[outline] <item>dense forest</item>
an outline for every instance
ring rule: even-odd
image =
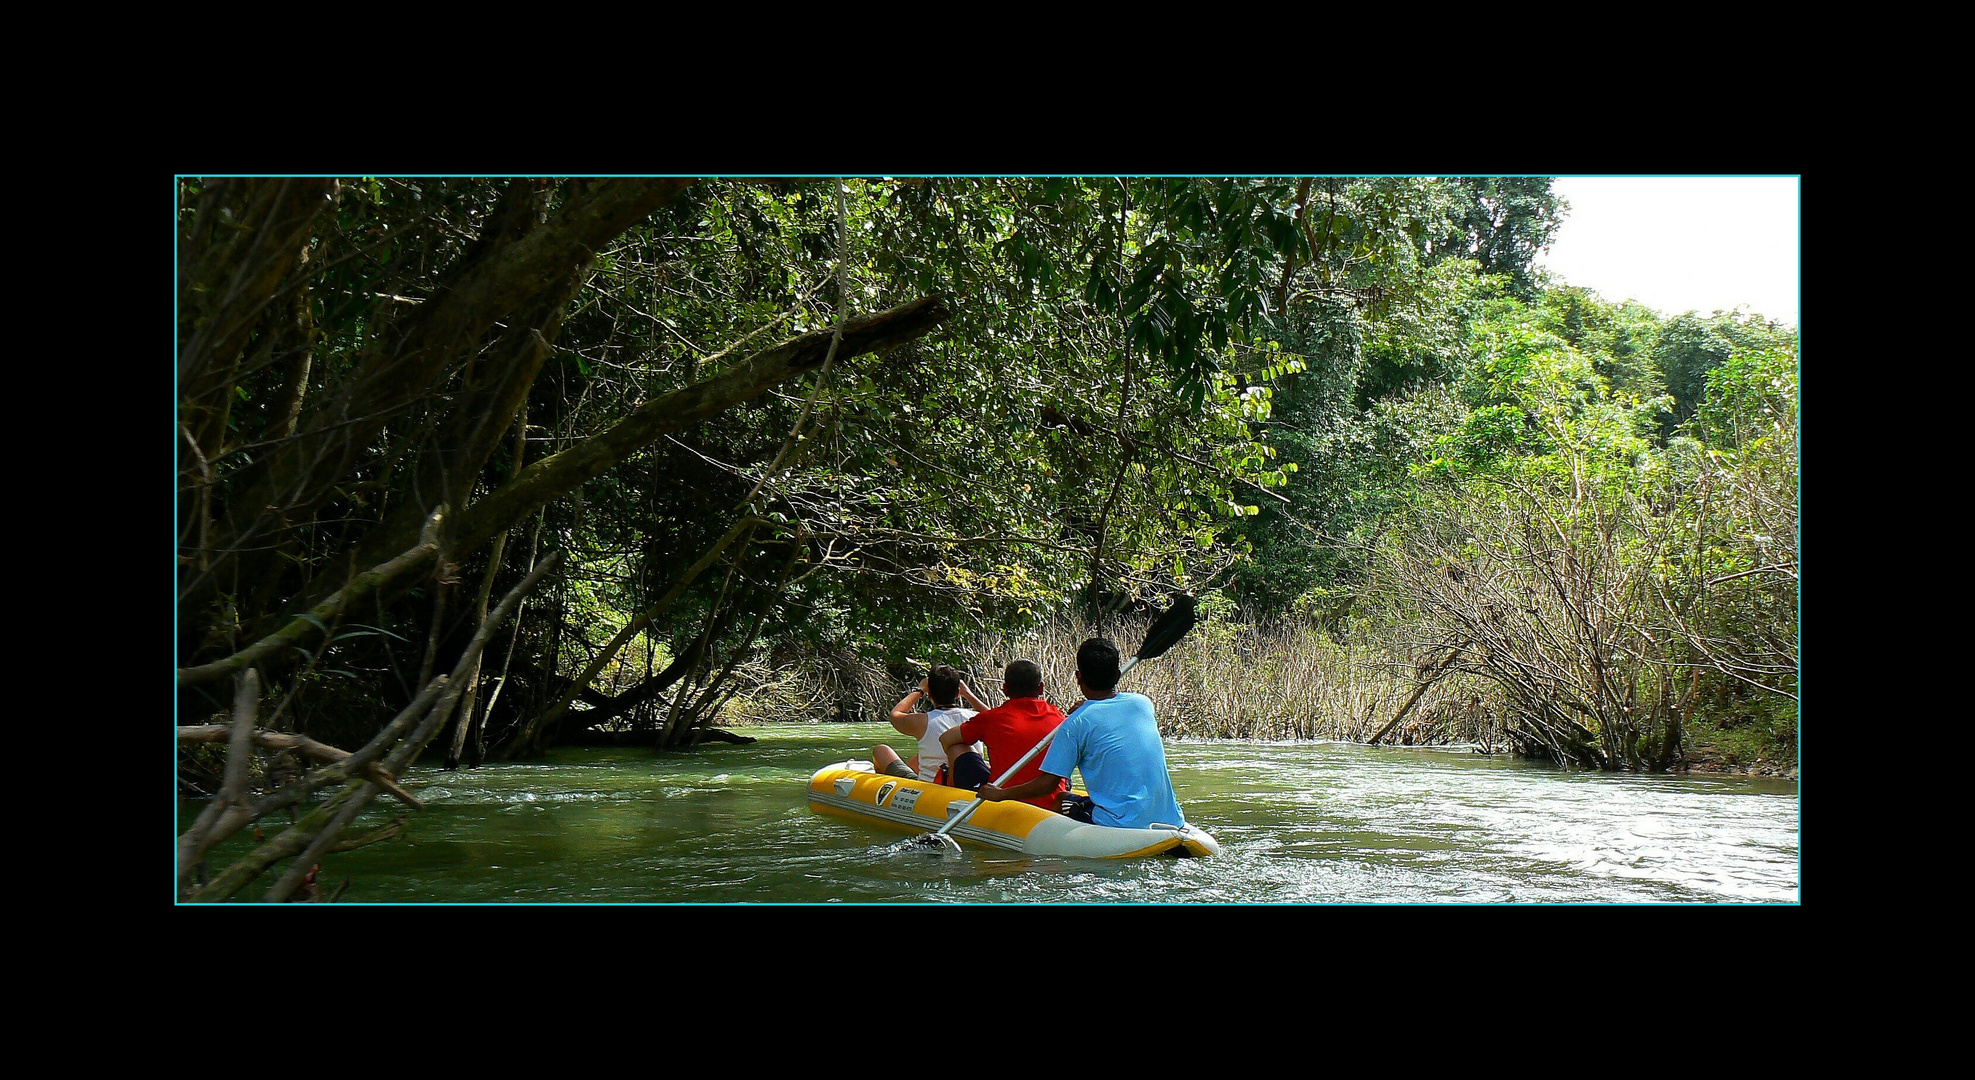
[[[1531,264],[1567,212],[1544,178],[407,179],[177,178],[176,643],[179,789],[207,807],[180,827],[179,894],[226,900],[273,874],[265,899],[286,898],[321,851],[372,840],[343,831],[379,795],[418,805],[397,779],[422,753],[449,769],[574,741],[631,740],[671,753],[764,720],[875,717],[932,656],[987,665],[1092,631],[1119,634],[1186,593],[1207,619],[1148,692],[1174,734],[1450,740],[1606,771],[1793,761],[1797,712],[1797,330],[1748,312],[1662,314],[1548,279]],[[205,863],[215,845],[251,827],[262,840],[223,867]]]

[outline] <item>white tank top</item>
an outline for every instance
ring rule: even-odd
[[[919,738],[919,779],[930,781],[937,779],[940,768],[947,763],[945,748],[940,743],[940,735],[977,715],[974,710],[962,708],[928,710],[925,733]]]

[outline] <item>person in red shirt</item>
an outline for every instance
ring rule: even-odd
[[[1003,690],[1008,699],[999,706],[980,713],[939,735],[951,763],[952,786],[973,790],[995,778],[990,766],[966,747],[971,743],[984,743],[994,770],[1006,770],[1064,721],[1064,713],[1044,699],[1040,668],[1031,660],[1015,660],[1004,671]],[[1067,790],[1068,782],[1065,778],[1051,791],[1025,801],[1056,812],[1060,796]],[[1040,754],[1002,784],[1009,788],[1039,776]]]

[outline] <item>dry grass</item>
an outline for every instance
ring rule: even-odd
[[[891,696],[891,680],[883,668],[864,662],[845,650],[757,658],[737,666],[732,676],[736,691],[716,708],[711,726],[723,728],[777,722],[858,721],[878,718],[876,710],[889,708],[896,695]]]
[[[1257,626],[1210,615],[1169,652],[1134,669],[1122,687],[1152,698],[1164,736],[1177,738],[1366,740],[1386,726],[1417,688],[1417,669],[1399,647],[1372,643],[1340,644],[1318,629],[1292,623]],[[903,691],[886,672],[847,655],[780,657],[781,663],[750,662],[734,672],[740,690],[720,706],[713,724],[726,727],[789,721],[874,719]],[[1042,666],[1047,697],[1067,709],[1080,699],[1074,678],[1075,649],[1094,632],[1086,625],[1059,618],[1026,633],[980,637],[968,652],[947,661],[974,673],[972,681],[989,701],[998,700],[1000,671],[1011,659],[1028,658]],[[1500,746],[1505,742],[1487,688],[1464,676],[1452,675],[1439,680],[1382,739],[1405,746],[1461,743]],[[1113,621],[1106,631],[1128,655],[1143,638],[1149,621]]]
[[[1145,663],[1128,675],[1124,687],[1152,698],[1164,734],[1170,737],[1271,739],[1367,739],[1391,720],[1415,689],[1415,666],[1374,645],[1341,645],[1315,628],[1291,624],[1257,626],[1210,617],[1165,655]],[[1449,677],[1430,689],[1384,740],[1403,744],[1498,743],[1501,739],[1480,689]],[[1067,706],[1079,699],[1073,676],[1076,647],[1090,635],[1090,628],[1059,619],[1026,634],[982,639],[975,648],[976,670],[994,680],[1008,659],[1033,658],[1043,669],[1048,697]],[[1127,655],[1144,637],[1146,622],[1114,624],[1106,629]]]

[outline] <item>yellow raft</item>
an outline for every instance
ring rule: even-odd
[[[1219,854],[1220,846],[1210,835],[1189,824],[1161,825],[1146,829],[1126,829],[1082,823],[1024,802],[1006,801],[986,804],[947,834],[956,840],[1033,855],[1120,859],[1164,854],[1199,857]],[[824,767],[811,776],[807,799],[813,812],[911,834],[933,833],[976,800],[972,792],[919,780],[876,774],[869,762],[852,761]]]

